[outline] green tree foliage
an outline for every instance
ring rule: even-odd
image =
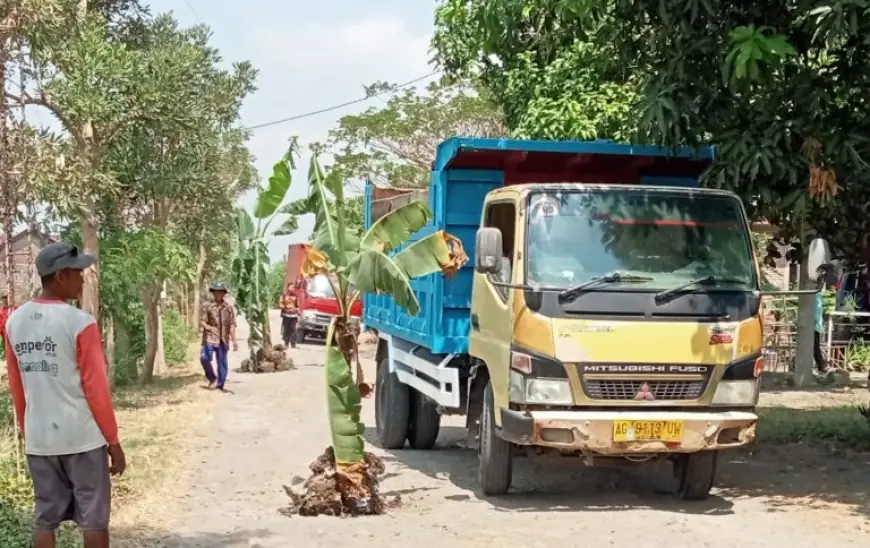
[[[384,106],[373,107],[360,114],[344,116],[329,134],[328,146],[333,151],[335,162],[331,169],[340,171],[344,181],[371,180],[377,184],[398,187],[420,187],[428,185],[432,159],[437,145],[446,138],[459,135],[474,137],[499,137],[505,134],[501,113],[488,97],[475,91],[466,83],[433,82],[422,93],[414,89],[407,89],[391,97]],[[372,94],[391,89],[394,85],[384,82],[378,82],[366,88],[368,94]]]
[[[131,274],[119,268],[147,265],[154,246],[136,247],[145,233],[150,244],[162,239],[163,251],[184,252],[185,267],[167,259],[174,269],[147,268],[138,272],[133,285],[125,279],[99,280],[99,287],[114,293],[96,301],[95,276],[87,276],[83,305],[96,316],[100,305],[109,315],[102,324],[119,348],[138,348],[143,313],[147,320],[144,381],[164,364],[162,307],[171,303],[160,297],[166,281],[169,295],[195,324],[205,277],[228,272],[237,241],[233,222],[236,198],[253,184],[256,177],[245,133],[236,129],[241,102],[254,88],[255,72],[248,63],[235,63],[228,68],[210,43],[207,27],[182,28],[168,14],[153,17],[134,0],[46,0],[23,22],[21,46],[28,54],[19,56],[12,65],[26,78],[26,92],[7,86],[6,94],[13,102],[41,106],[60,120],[64,130],[56,135],[40,129],[25,132],[26,170],[33,196],[42,202],[48,218],[77,222],[76,233],[84,250],[99,256],[101,239],[109,241],[112,264],[100,265],[127,279]],[[117,355],[134,362],[135,352],[120,351]],[[135,363],[120,368],[136,377]]]
[[[838,255],[850,258],[870,255],[863,237],[870,229],[866,206],[870,201],[870,173],[866,168],[870,147],[867,136],[870,119],[864,92],[870,61],[861,49],[870,26],[869,8],[862,3],[843,0],[822,5],[813,1],[740,5],[719,0],[616,0],[608,3],[583,0],[512,0],[478,1],[444,0],[438,9],[433,44],[438,61],[452,74],[476,74],[503,106],[511,130],[523,127],[524,115],[557,126],[537,105],[550,101],[549,90],[570,89],[565,101],[591,101],[597,93],[577,85],[586,78],[578,65],[566,71],[555,70],[563,61],[588,55],[586,65],[601,76],[590,80],[599,91],[614,83],[628,83],[618,97],[640,100],[626,111],[629,117],[621,130],[611,127],[601,137],[628,136],[635,141],[669,145],[711,143],[718,145],[720,157],[705,184],[738,191],[753,217],[778,224],[787,238],[815,232],[829,239]],[[517,132],[523,135],[586,138],[592,134],[559,127],[554,132]],[[587,105],[577,110],[585,116],[601,111]],[[519,59],[531,59],[523,73]],[[571,108],[559,110],[570,117]]]
[[[436,29],[432,44],[438,63],[452,76],[477,80],[504,112],[507,125],[513,136],[525,138],[588,139],[606,138],[624,141],[629,139],[635,126],[630,106],[637,100],[638,81],[630,67],[613,63],[614,49],[596,40],[596,29],[587,25],[588,19],[571,9],[570,0],[443,0],[436,12]]]
[[[242,99],[254,90],[255,73],[248,63],[235,64],[230,71],[219,68],[220,58],[216,50],[208,46],[209,32],[204,25],[182,30],[170,16],[158,16],[148,27],[147,47],[149,54],[145,60],[151,64],[150,94],[169,93],[175,98],[162,106],[163,112],[161,118],[139,120],[120,135],[106,153],[104,163],[111,169],[122,190],[112,202],[113,207],[128,225],[161,232],[174,239],[183,234],[192,235],[197,244],[198,261],[203,261],[201,244],[205,230],[218,219],[228,226],[236,198],[249,185],[250,157],[242,148],[245,136],[229,129],[238,120]],[[155,371],[159,373],[165,363],[162,343],[161,294],[165,281],[171,278],[182,280],[167,270],[143,284],[140,292],[146,315],[146,353],[143,380],[148,382]],[[195,286],[200,287],[202,278],[195,280]],[[201,276],[203,271],[198,267],[196,275]]]
[[[285,259],[270,265],[267,270],[268,300],[267,302],[270,307],[277,307],[279,300],[285,289],[285,280],[287,263]]]

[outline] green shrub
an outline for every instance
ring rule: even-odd
[[[184,321],[177,311],[173,310],[169,310],[164,314],[163,321],[163,336],[165,357],[168,364],[173,365],[183,363],[187,360],[189,346],[194,335],[193,331]]]
[[[4,548],[27,548],[31,547],[33,502],[32,493],[32,484],[25,474],[18,475],[13,456],[0,456],[0,545]],[[58,541],[59,548],[73,548],[81,546],[80,538],[71,525],[66,525],[59,530]]]
[[[31,547],[33,498],[32,494],[32,483],[23,468],[20,474],[15,455],[15,428],[13,419],[11,398],[7,391],[0,390],[0,548],[27,548]],[[79,536],[73,533],[72,527],[64,526],[59,533],[58,546],[62,548],[80,547]],[[24,456],[20,455],[20,466],[26,467]]]
[[[12,409],[11,395],[6,390],[0,390],[0,433],[10,429],[14,426],[14,419]]]

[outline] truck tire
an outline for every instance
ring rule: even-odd
[[[480,420],[480,437],[478,446],[479,466],[479,481],[483,494],[487,496],[494,496],[506,494],[512,482],[513,445],[502,438],[496,432],[494,403],[491,384],[489,382],[484,390],[483,405]]]
[[[703,500],[707,498],[714,483],[717,469],[718,451],[704,451],[699,453],[677,455],[673,462],[673,467],[675,486],[675,494],[679,499],[689,501]]]
[[[384,449],[400,449],[404,446],[408,431],[411,400],[410,387],[401,383],[394,372],[390,372],[388,360],[384,359],[378,365],[376,377],[375,404],[376,430],[379,442]]]
[[[302,327],[298,328],[295,334],[295,340],[296,344],[302,344],[305,342],[306,336],[306,332]]]
[[[430,450],[435,446],[439,432],[441,417],[435,404],[430,400],[415,390],[411,393],[411,411],[409,419],[408,440],[411,448],[421,450]]]

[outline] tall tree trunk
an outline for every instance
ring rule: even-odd
[[[145,311],[145,339],[146,343],[143,373],[141,379],[142,383],[149,383],[155,375],[160,374],[165,370],[165,359],[163,341],[162,317],[160,307],[160,286],[156,284],[148,286],[142,290],[142,300]]]
[[[0,28],[0,89],[4,89],[4,95],[0,99],[0,217],[2,224],[3,239],[0,243],[4,249],[3,266],[6,287],[0,291],[6,294],[11,305],[16,303],[14,292],[14,268],[12,242],[14,227],[14,217],[16,210],[15,184],[12,172],[12,162],[10,156],[9,123],[8,103],[5,98],[6,66],[9,55],[9,39],[4,30]],[[4,18],[0,18],[0,25],[8,24]]]
[[[81,308],[92,315],[99,322],[100,309],[99,280],[99,264],[100,244],[97,220],[93,205],[88,203],[81,213],[80,224],[81,236],[85,253],[92,255],[95,260],[94,264],[84,272],[84,284],[80,301]]]
[[[107,321],[106,336],[106,353],[108,372],[107,370],[110,388],[114,388],[116,375],[117,361],[115,330],[115,322],[110,316]]]
[[[203,290],[203,278],[207,255],[206,250],[204,234],[200,234],[198,245],[198,251],[193,292],[193,304],[190,316],[190,325],[195,329],[199,327],[202,292]]]

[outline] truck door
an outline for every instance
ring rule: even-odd
[[[500,200],[486,204],[482,226],[498,228],[503,234],[503,253],[501,273],[497,275],[486,275],[475,272],[474,276],[471,309],[471,331],[469,343],[470,354],[486,362],[493,388],[495,408],[508,406],[509,372],[512,332],[511,304],[513,292],[510,288],[494,286],[493,281],[508,283],[513,282],[516,263],[516,238],[517,208],[515,202]],[[500,414],[496,413],[496,422],[500,424]]]

